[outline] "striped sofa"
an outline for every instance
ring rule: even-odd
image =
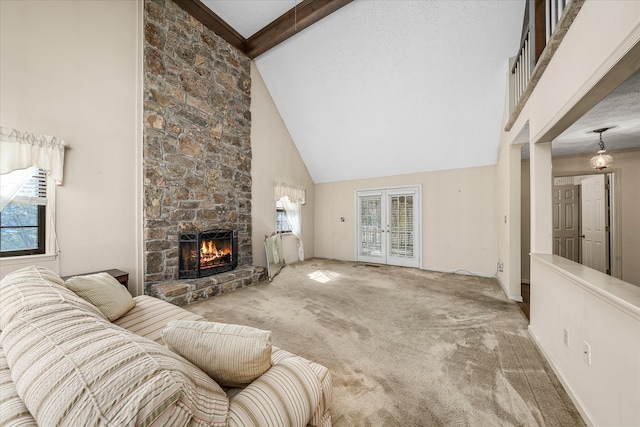
[[[135,297],[135,307],[112,323],[93,305],[69,290],[55,273],[40,267],[29,267],[7,275],[0,283],[0,426],[75,426],[84,425],[138,426],[332,426],[329,411],[332,390],[330,374],[326,368],[273,346],[270,368],[246,387],[223,388],[196,366],[170,350],[162,341],[162,332],[170,320],[205,320],[199,316],[160,300],[147,296]]]

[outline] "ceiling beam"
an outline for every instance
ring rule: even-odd
[[[256,57],[320,20],[334,12],[352,1],[353,0],[305,0],[272,22],[252,36],[246,41],[246,49],[245,53],[252,59]]]
[[[248,39],[246,39],[210,9],[200,0],[173,0],[178,5],[232,45],[253,59],[318,21],[351,2],[353,0],[305,0],[266,26]]]

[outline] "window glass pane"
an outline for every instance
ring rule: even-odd
[[[390,227],[389,232],[390,246],[390,255],[398,257],[411,258],[414,256],[413,250],[414,246],[413,237],[413,196],[409,195],[390,196]]]
[[[0,252],[1,256],[17,256],[44,253],[44,219],[45,211],[43,206],[11,203],[6,206],[0,213]]]
[[[360,254],[367,256],[380,256],[382,252],[382,239],[381,232],[382,228],[381,217],[381,196],[378,195],[374,196],[360,196]]]
[[[38,227],[22,227],[20,228],[10,228],[6,229],[4,228],[0,230],[0,251],[3,252],[13,251],[30,250],[38,249]]]
[[[3,227],[14,227],[27,226],[38,227],[38,205],[30,205],[14,204],[12,203],[5,206],[0,215],[0,225]]]
[[[291,228],[288,221],[286,216],[286,212],[283,210],[278,209],[276,212],[276,232],[282,233],[283,232],[291,232]]]

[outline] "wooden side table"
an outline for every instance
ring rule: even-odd
[[[66,280],[74,276],[81,276],[99,273],[105,272],[109,274],[117,280],[124,286],[128,289],[128,278],[129,274],[127,272],[117,269],[107,269],[109,270],[104,270],[87,273],[78,274],[69,276],[62,277],[63,280]]]

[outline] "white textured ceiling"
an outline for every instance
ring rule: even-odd
[[[317,183],[496,164],[509,58],[515,54],[519,43],[525,1],[371,1],[353,2],[257,58],[256,64],[313,179]]]
[[[202,2],[245,38],[248,38],[292,8],[303,0],[203,0]]]
[[[508,58],[516,53],[520,39],[525,0],[484,0],[394,1],[356,0],[256,58],[255,63],[313,180],[318,183],[496,164],[505,95]],[[212,4],[212,10],[226,20],[219,5]],[[292,2],[273,2],[286,4],[290,10]],[[244,4],[240,1],[220,3]],[[252,21],[245,12],[246,23]]]
[[[614,151],[640,148],[640,71],[638,71],[621,84],[594,107],[569,127],[560,135],[552,141],[552,153],[553,157],[582,154],[595,153],[599,150],[599,135],[592,131],[596,129],[610,128],[602,134],[606,150],[615,157]],[[522,151],[522,159],[529,159],[529,145],[525,144]],[[523,139],[515,141],[517,143],[528,142],[528,128],[522,132]]]
[[[552,142],[552,151],[554,156],[558,156],[582,153],[595,153],[599,148],[599,135],[592,130],[606,127],[611,128],[602,134],[607,151],[613,151],[638,148],[640,144],[640,70],[629,78],[591,110],[584,115]]]

